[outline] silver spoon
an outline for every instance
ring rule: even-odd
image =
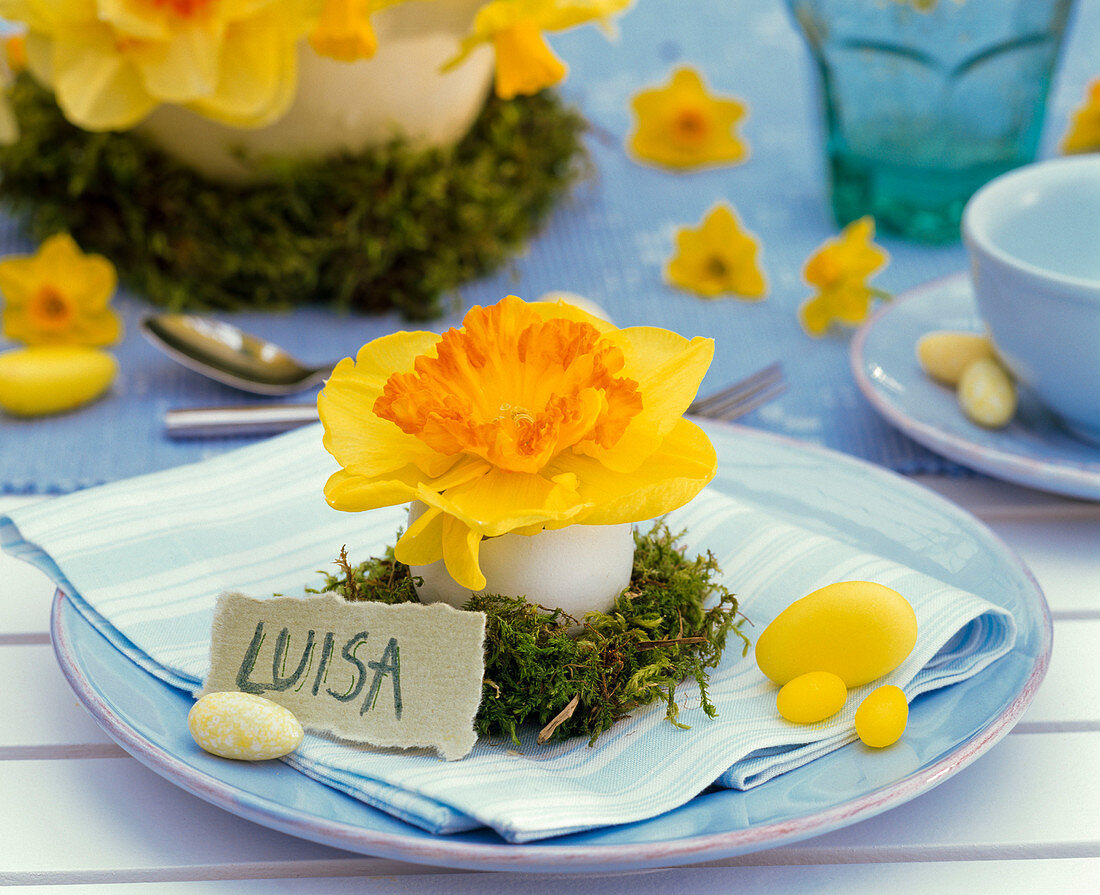
[[[319,383],[329,375],[335,363],[318,366],[305,366],[279,346],[224,322],[200,316],[176,314],[145,315],[138,326],[148,340],[188,369],[245,392],[271,396],[289,395],[306,390]]]

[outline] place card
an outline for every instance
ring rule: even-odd
[[[202,692],[240,691],[266,697],[292,711],[303,727],[348,740],[379,746],[432,747],[449,761],[465,757],[477,739],[472,724],[481,699],[484,659],[485,614],[454,609],[446,604],[351,602],[332,592],[304,599],[283,597],[258,599],[230,591],[219,596],[212,625],[211,667]]]

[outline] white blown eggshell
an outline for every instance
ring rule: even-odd
[[[607,611],[621,592],[629,585],[633,563],[634,543],[631,523],[603,526],[576,525],[531,535],[508,534],[483,540],[480,549],[480,566],[488,582],[480,592],[520,597],[547,608],[559,608],[580,621],[587,611]],[[459,585],[448,573],[442,560],[429,565],[411,567],[411,573],[424,579],[417,592],[424,603],[443,601],[459,609],[470,599],[471,591]],[[410,520],[421,513],[415,508],[410,511]]]

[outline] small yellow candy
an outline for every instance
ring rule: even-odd
[[[923,371],[936,381],[949,386],[956,386],[965,368],[978,359],[995,359],[995,354],[992,344],[987,336],[971,332],[935,331],[926,334],[919,339],[916,346],[916,356]]]
[[[206,751],[225,758],[254,761],[276,758],[290,753],[300,745],[304,735],[303,727],[289,710],[264,697],[238,692],[218,692],[204,695],[195,704],[188,714],[188,727],[197,744]]]
[[[91,347],[68,345],[46,346],[42,345],[0,353],[0,407],[11,414],[21,416],[39,416],[71,410],[95,400],[109,388],[117,373],[118,365],[112,354]]]
[[[804,673],[793,679],[783,686],[777,695],[777,709],[784,718],[795,723],[815,723],[831,716],[842,708],[847,696],[847,689],[842,679],[833,673],[821,671]]]
[[[857,708],[854,720],[857,734],[862,742],[868,746],[878,748],[889,746],[898,740],[903,734],[907,724],[908,714],[908,706],[904,692],[898,687],[891,685],[884,685],[871,692]]]
[[[961,375],[957,387],[957,397],[959,405],[968,418],[979,425],[989,428],[1000,428],[1008,424],[1016,413],[1018,399],[1017,390],[1007,371],[994,359],[979,359],[968,365]]]
[[[766,627],[757,640],[755,657],[760,670],[780,686],[807,672],[827,671],[839,676],[848,688],[867,683],[896,668],[912,650],[917,638],[917,620],[911,605],[895,590],[875,582],[849,581],[827,585],[792,603]]]

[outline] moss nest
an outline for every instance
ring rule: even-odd
[[[536,606],[520,598],[475,594],[464,608],[486,613],[485,673],[482,700],[474,725],[480,735],[504,735],[519,745],[518,728],[525,724],[540,728],[539,743],[585,735],[591,743],[633,709],[660,701],[666,704],[666,719],[682,727],[675,695],[678,684],[689,676],[698,681],[703,711],[712,718],[718,712],[707,696],[707,670],[718,665],[731,632],[741,639],[744,655],[749,644],[741,629],[736,597],[718,582],[719,569],[712,554],[688,558],[667,526],[661,523],[645,534],[637,533],[631,583],[608,612],[587,613],[582,623],[559,610]],[[342,554],[339,574],[326,576],[322,587],[313,592],[334,591],[351,600],[374,600],[388,603],[419,602],[408,567],[395,561],[391,552],[352,567]]]
[[[407,319],[429,319],[443,313],[440,295],[465,281],[496,269],[524,245],[564,190],[586,171],[581,139],[586,122],[551,92],[505,101],[491,97],[466,138],[452,149],[414,149],[399,141],[358,154],[347,154],[324,161],[245,159],[264,173],[265,182],[246,185],[213,183],[131,132],[89,133],[68,123],[49,93],[24,74],[12,88],[12,102],[22,130],[18,142],[0,149],[0,198],[22,218],[31,235],[40,240],[59,231],[69,231],[85,251],[101,252],[115,264],[126,284],[153,303],[171,310],[235,311],[244,309],[279,310],[310,302],[368,314],[395,310]]]

